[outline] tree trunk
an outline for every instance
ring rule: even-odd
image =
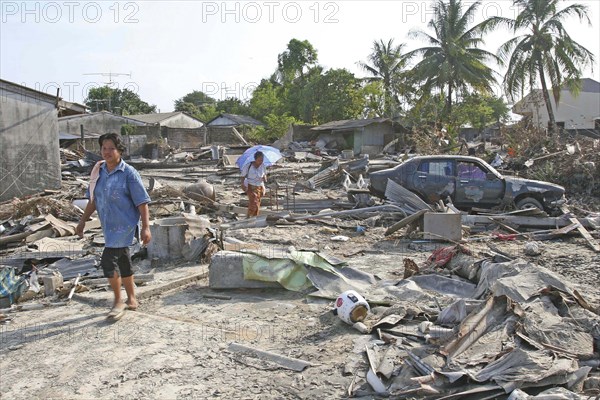
[[[447,117],[450,118],[452,106],[452,89],[453,89],[451,84],[449,84],[448,87],[448,92],[446,101],[446,105]]]
[[[558,131],[555,119],[554,110],[553,112],[551,101],[546,82],[542,66],[540,65],[538,68],[538,70],[542,87],[542,91],[544,100],[547,110],[549,117],[549,133],[554,136],[554,135],[558,134]]]

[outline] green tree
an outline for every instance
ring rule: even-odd
[[[404,120],[405,125],[413,127],[413,131],[430,130],[434,128],[441,129],[442,125],[442,116],[445,105],[445,99],[443,93],[434,93],[426,92],[421,89],[409,101],[410,106],[407,111]]]
[[[363,112],[363,117],[368,118],[373,118],[380,117],[385,115],[385,96],[382,80],[375,80],[377,81],[363,82],[362,93],[364,98],[365,104]]]
[[[556,104],[560,99],[560,91],[565,86],[577,93],[580,87],[581,68],[594,64],[594,57],[591,52],[572,39],[565,29],[563,22],[568,17],[575,16],[591,25],[586,5],[573,4],[557,12],[559,0],[514,0],[513,4],[521,10],[516,19],[497,17],[494,22],[505,24],[515,32],[526,28],[527,33],[514,37],[503,44],[498,51],[500,58],[508,62],[507,72],[503,82],[505,90],[511,98],[518,94],[522,95],[528,87],[531,91],[539,81],[542,87],[542,93],[548,114],[551,132],[556,132],[556,124],[549,93],[549,82]]]
[[[287,84],[291,82],[295,79],[301,77],[311,68],[316,66],[318,57],[317,51],[308,40],[301,41],[297,39],[291,39],[287,46],[287,50],[278,55],[278,64],[277,73],[279,77],[279,81],[284,84]]]
[[[320,95],[316,104],[315,121],[319,123],[325,123],[329,121],[360,118],[365,106],[365,99],[360,80],[346,69],[330,69],[321,76],[317,84],[318,88],[317,91]]]
[[[428,27],[434,31],[434,36],[430,35],[423,31],[417,30],[410,33],[412,37],[424,39],[429,42],[429,46],[414,50],[405,56],[410,57],[417,55],[422,56],[422,60],[414,67],[415,78],[419,81],[424,82],[423,87],[426,93],[435,87],[445,93],[445,115],[450,116],[453,98],[461,92],[467,92],[471,89],[484,92],[491,92],[492,86],[495,82],[494,71],[485,63],[491,60],[500,60],[493,54],[478,47],[483,44],[482,35],[493,26],[489,19],[472,27],[468,27],[481,3],[478,1],[469,6],[464,14],[461,0],[437,0],[434,6],[434,18],[428,22]]]
[[[184,106],[184,103],[188,103],[195,106],[198,110],[199,109],[208,104],[215,104],[216,100],[208,95],[201,91],[195,90],[183,96],[182,98],[175,100],[174,106],[176,111],[185,111],[185,108],[190,106]]]
[[[403,43],[395,46],[391,38],[387,43],[382,40],[374,41],[372,51],[368,58],[369,64],[360,61],[358,65],[373,76],[372,80],[381,80],[384,89],[383,106],[383,113],[379,115],[391,118],[397,116],[400,106],[399,93],[402,80],[402,73],[409,59],[403,56],[403,51],[406,45]]]
[[[291,110],[290,115],[302,121],[312,124],[320,124],[336,120],[360,118],[365,108],[365,99],[361,85],[361,81],[345,69],[331,69],[323,73],[321,67],[312,69],[306,76],[298,79],[290,89],[287,100]]]
[[[273,80],[269,79],[263,79],[253,92],[249,104],[249,115],[257,119],[262,120],[267,114],[284,114],[282,94],[283,92],[282,86]]]
[[[202,121],[207,122],[219,115],[219,112],[217,108],[216,100],[201,91],[195,90],[174,101],[175,111],[185,112]]]
[[[468,125],[481,130],[494,123],[503,122],[507,120],[509,115],[509,108],[502,98],[491,95],[483,95],[475,93],[464,96],[461,100],[454,108],[453,115],[453,121],[457,128],[463,127]]]
[[[281,95],[284,102],[283,107],[283,111],[288,113],[292,116],[303,122],[312,124],[317,123],[315,117],[317,104],[321,96],[321,87],[319,83],[323,74],[323,69],[320,65],[308,70],[305,75],[299,77],[292,82],[282,86]]]
[[[295,124],[299,122],[295,118],[288,115],[287,113],[282,115],[280,114],[274,114],[272,113],[264,116],[265,127],[261,126],[253,128],[248,134],[249,138],[254,141],[261,143],[270,143],[282,137],[287,131],[290,125]]]
[[[193,116],[196,117],[196,118],[206,123],[217,117],[220,113],[215,104],[208,104],[204,106],[203,106],[198,113]]]
[[[138,94],[126,88],[123,89],[113,88],[107,85],[102,87],[90,89],[84,102],[91,110],[98,111],[106,110],[117,114],[128,115],[139,114],[156,113],[156,105],[151,105],[141,100]]]
[[[242,115],[247,115],[249,111],[249,106],[239,99],[234,97],[232,97],[221,100],[216,103],[216,109],[221,113],[226,113]]]

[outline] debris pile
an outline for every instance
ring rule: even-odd
[[[366,395],[371,390],[381,395],[385,394],[400,398],[424,398],[451,399],[472,396],[483,398],[514,394],[520,389],[535,388],[539,391],[562,386],[564,392],[580,392],[595,382],[594,373],[600,363],[600,310],[592,308],[578,291],[562,277],[544,268],[520,259],[508,260],[500,256],[482,260],[464,248],[455,246],[437,250],[416,274],[396,282],[384,281],[367,288],[362,285],[360,290],[367,300],[377,304],[386,300],[392,307],[375,307],[364,322],[368,336],[355,339],[355,352],[366,352],[366,362],[361,363],[357,355],[350,355],[345,371],[355,376],[347,392],[351,396]]]

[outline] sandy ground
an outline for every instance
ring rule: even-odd
[[[105,318],[113,294],[103,290],[83,293],[68,306],[10,314],[14,319],[8,324],[0,325],[0,397],[8,399],[55,398],[81,399],[104,398],[129,399],[181,399],[185,398],[248,399],[344,398],[353,378],[352,373],[345,374],[345,366],[361,375],[365,373],[364,336],[331,314],[332,302],[281,289],[214,291],[209,288],[206,278],[144,300],[137,311],[128,311],[118,323],[108,323]],[[340,229],[339,234],[350,236],[348,242],[334,242],[320,223],[300,226],[267,227],[234,231],[233,237],[265,246],[292,245],[298,248],[316,248],[346,260],[350,266],[374,273],[384,279],[401,279],[403,271],[403,260],[408,257],[421,265],[439,244],[410,242],[398,236],[384,237],[385,227],[369,228],[364,235],[356,235],[355,228]],[[493,243],[502,251],[529,259],[561,274],[575,286],[593,306],[600,307],[600,256],[589,249],[582,238],[542,243],[543,253],[537,257],[523,256],[524,241]],[[227,351],[231,341],[307,361],[313,364],[302,372],[290,371]],[[176,279],[207,271],[208,265],[160,265],[155,271],[155,281],[138,289],[140,293]],[[236,198],[238,194],[229,181],[228,190],[218,193],[219,200]],[[474,243],[467,246],[484,257],[489,250],[485,243]],[[230,300],[209,299],[202,296],[210,293],[231,296]],[[139,272],[149,272],[149,261],[142,261],[137,267]],[[367,392],[359,390],[367,398],[373,398]]]

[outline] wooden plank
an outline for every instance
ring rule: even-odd
[[[11,235],[3,237],[0,237],[0,246],[6,245],[6,244],[15,242],[19,242],[26,238],[34,232],[25,231],[27,232],[25,232],[20,233]]]
[[[518,225],[520,229],[529,228],[552,229],[557,229],[565,227],[575,222],[579,222],[584,228],[594,228],[587,219],[583,219],[571,221],[567,218],[563,217],[529,217],[502,215],[497,215],[492,217],[497,221],[510,225]],[[489,216],[479,215],[467,215],[463,214],[461,217],[463,225],[489,225],[490,223]]]
[[[497,224],[502,228],[506,230],[511,233],[518,234],[520,234],[520,232],[505,224],[499,221],[495,221],[497,220],[493,217],[489,217],[489,219],[493,221]]]
[[[425,214],[428,210],[424,209],[420,210],[396,223],[388,228],[385,233],[385,236],[388,236],[392,234],[407,225],[417,220]]]
[[[228,346],[228,350],[233,353],[241,354],[272,362],[280,366],[285,369],[300,372],[306,368],[314,364],[305,361],[284,356],[267,351],[260,350],[233,342]]]
[[[235,127],[232,127],[232,130],[235,135],[240,140],[246,145],[250,145],[249,144],[241,134],[237,131]]]
[[[108,285],[109,283],[107,278],[85,278],[80,282],[84,285],[90,286],[101,285]],[[139,274],[134,276],[134,282],[137,284],[141,284],[149,282],[154,280],[154,274]]]
[[[589,233],[579,222],[576,217],[569,216],[568,219],[573,224],[578,223],[577,229],[580,234],[584,237],[592,249],[596,252],[600,252],[600,245],[596,241]],[[565,214],[570,215],[570,211],[567,206],[563,205],[561,209]]]

